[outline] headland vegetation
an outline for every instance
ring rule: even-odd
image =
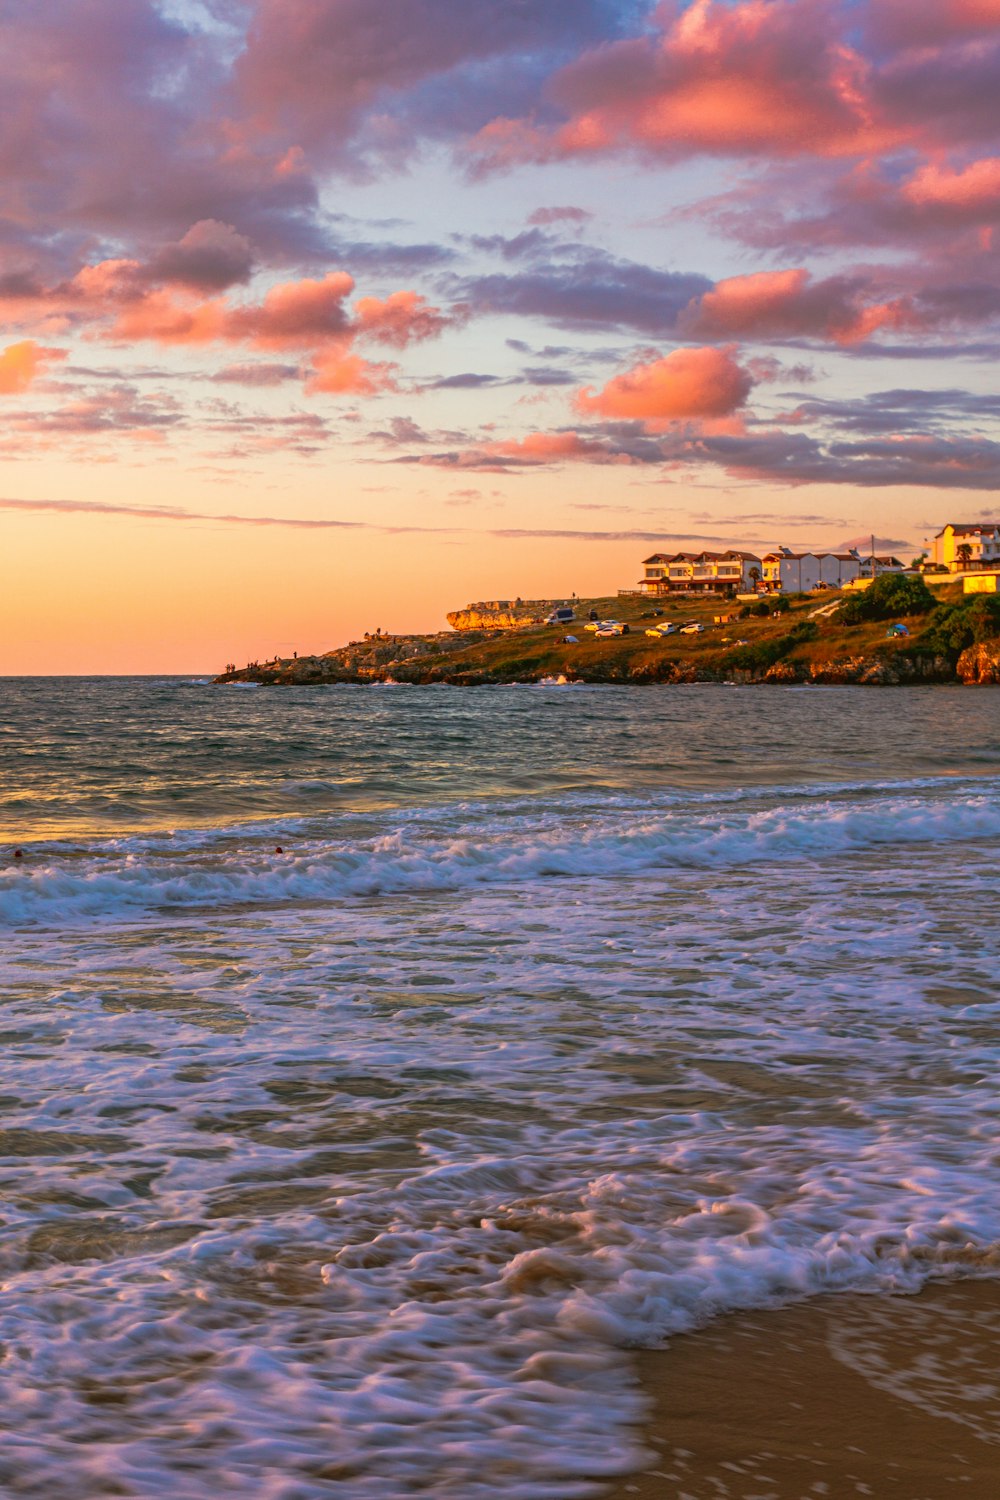
[[[743,684],[856,684],[880,686],[929,683],[1000,684],[1000,595],[964,595],[960,582],[932,592],[919,577],[886,574],[866,588],[764,596],[750,602],[692,595],[657,599],[635,595],[474,605],[452,613],[453,628],[429,634],[375,632],[322,654],[280,657],[225,671],[217,683],[251,682],[271,686],[396,683],[472,686],[550,681],[617,684],[732,682]],[[558,606],[573,610],[573,619],[546,624],[547,614]]]

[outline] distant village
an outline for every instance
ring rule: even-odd
[[[920,572],[927,582],[950,580],[954,574],[968,575],[975,591],[996,592],[1000,575],[1000,523],[948,523],[933,539],[931,557],[923,556],[909,567],[893,555],[860,552],[856,547],[834,552],[795,551],[783,546],[762,555],[743,550],[655,553],[643,560],[644,573],[636,589],[623,590],[657,597],[677,593],[713,593],[727,595],[806,592],[827,588],[864,587],[884,573]]]

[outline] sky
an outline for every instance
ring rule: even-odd
[[[255,0],[0,0],[0,674],[209,672],[257,658],[327,650],[368,630],[441,629],[446,611],[482,599],[600,594],[635,586],[650,551],[835,546],[869,537],[908,560],[947,522],[998,518],[1000,310],[1000,0]]]

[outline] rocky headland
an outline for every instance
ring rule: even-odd
[[[920,580],[882,579],[864,594],[801,596],[731,607],[706,598],[651,600],[635,597],[576,601],[577,619],[569,625],[547,626],[541,623],[560,600],[498,601],[477,604],[448,614],[450,630],[423,634],[377,632],[322,654],[278,658],[221,674],[215,681],[284,686],[381,683],[444,684],[467,686],[559,680],[609,684],[704,683],[896,686],[951,683],[974,686],[1000,684],[1000,599],[964,599],[958,585],[932,596]],[[600,638],[585,628],[591,610],[628,628],[621,635]],[[698,632],[650,636],[667,616],[678,624],[702,625]]]

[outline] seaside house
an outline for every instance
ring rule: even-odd
[[[901,573],[906,571],[906,565],[893,555],[876,555],[862,556],[862,577],[874,578],[886,573]]]
[[[1000,523],[989,522],[985,523],[949,523],[933,538],[932,557],[935,564],[946,567],[951,572],[964,572],[1000,566]]]
[[[639,582],[640,591],[650,597],[681,593],[708,593],[723,594],[753,590],[763,574],[761,557],[735,548],[722,552],[680,552],[670,555],[659,553],[643,560],[644,576]]]
[[[829,553],[795,552],[785,546],[765,556],[763,560],[763,577],[767,592],[807,592],[822,584],[828,587],[842,587],[863,576],[871,576],[871,559],[863,559],[856,549]],[[897,559],[887,559],[894,565]]]

